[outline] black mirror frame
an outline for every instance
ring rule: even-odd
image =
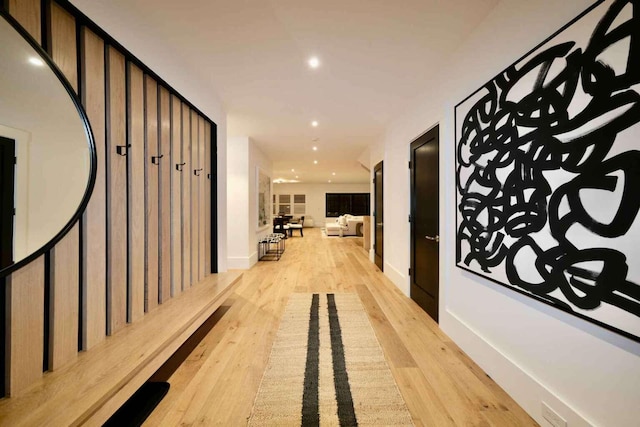
[[[53,72],[66,90],[71,100],[74,104],[84,127],[88,145],[90,158],[89,173],[89,180],[80,204],[72,217],[54,237],[41,247],[21,260],[10,265],[0,270],[0,279],[23,267],[50,250],[66,235],[80,218],[86,208],[95,185],[97,166],[97,154],[92,130],[86,113],[78,96],[66,78],[49,55],[31,35],[10,15],[0,7],[0,14],[23,38],[39,54],[42,59]]]

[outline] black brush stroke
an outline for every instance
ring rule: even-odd
[[[342,342],[341,329],[334,294],[328,294],[327,298],[333,365],[334,381],[340,426],[358,426],[346,367],[343,340]]]
[[[319,420],[319,349],[320,345],[319,334],[319,294],[313,294],[309,318],[309,325],[306,362],[303,393],[302,420],[301,426],[319,426]]]

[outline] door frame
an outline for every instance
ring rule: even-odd
[[[383,190],[384,174],[383,161],[381,161],[374,166],[373,177],[374,195],[374,199],[373,203],[374,207],[372,225],[373,223],[373,234],[374,239],[373,254],[374,262],[382,272],[384,269],[384,236],[382,240],[382,249],[380,257],[380,262],[378,265],[378,256],[377,252],[378,248],[378,235],[377,230],[378,224],[377,220],[378,214],[377,205],[378,193],[376,189],[377,187],[377,173],[379,170],[383,181],[380,186],[380,192],[381,204],[384,205],[384,188]],[[384,221],[384,210],[382,213],[382,225]],[[384,234],[384,226],[383,224],[381,233]]]
[[[416,213],[415,181],[414,176],[415,171],[414,158],[414,145],[422,138],[432,132],[435,132],[437,138],[439,143],[439,128],[440,124],[436,123],[421,134],[413,139],[409,144],[409,163],[410,173],[409,177],[410,183],[410,257],[409,284],[411,289],[413,282],[413,275],[415,271],[415,238],[414,233]],[[438,274],[438,292],[436,304],[436,315],[434,319],[437,323],[439,320],[440,290],[440,274]],[[438,168],[438,197],[440,197],[440,168]],[[440,225],[440,212],[438,212],[438,236]],[[440,255],[438,249],[438,267],[440,264]],[[440,205],[439,199],[437,204]],[[440,160],[438,157],[438,164]]]

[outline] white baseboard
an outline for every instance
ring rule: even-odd
[[[391,265],[391,264],[384,262],[384,273],[406,296],[410,296],[410,288],[408,279],[408,275],[403,274]]]
[[[254,266],[258,261],[258,251],[254,252],[249,256],[249,261],[250,267]]]
[[[253,264],[251,262],[251,257],[227,257],[227,265],[228,269],[241,269],[246,270],[250,269]]]
[[[542,415],[542,402],[546,403],[566,421],[568,426],[575,427],[589,427],[593,425],[530,374],[487,341],[469,325],[452,312],[446,309],[445,315],[440,317],[440,325],[443,331],[466,353],[533,418],[542,426],[550,425]]]

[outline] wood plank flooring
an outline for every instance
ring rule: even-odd
[[[153,380],[168,380],[171,384],[170,391],[146,422],[146,426],[165,425],[246,425],[289,294],[295,292],[353,292],[359,294],[416,426],[523,426],[538,425],[467,356],[461,351],[415,303],[401,293],[368,259],[360,238],[323,237],[319,228],[305,229],[305,236],[289,238],[286,242],[286,250],[280,261],[260,262],[244,274],[243,282],[234,294],[184,348],[154,376]]]

